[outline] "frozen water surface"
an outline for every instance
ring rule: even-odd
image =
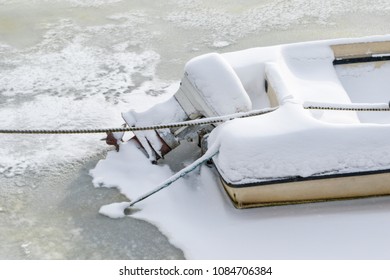
[[[0,255],[0,259],[175,259],[183,257],[182,252],[170,245],[168,241],[159,231],[156,227],[140,220],[130,219],[113,220],[98,214],[100,205],[112,201],[123,200],[123,196],[112,190],[94,191],[88,171],[96,164],[97,156],[81,164],[79,163],[64,167],[54,175],[46,171],[39,175],[23,173],[24,180],[18,179],[13,180],[0,178],[2,188],[0,217],[1,221],[0,232],[0,237],[3,241]]]
[[[209,52],[227,52],[256,46],[339,37],[361,36],[388,33],[389,7],[388,1],[301,1],[200,1],[182,0],[160,1],[82,0],[52,1],[0,0],[0,128],[77,128],[116,127],[123,123],[119,114],[132,108],[143,109],[167,98],[174,92],[186,61],[195,56]],[[190,203],[182,217],[173,215],[172,210],[183,210],[180,205],[161,212],[172,217],[158,220],[151,211],[158,211],[158,203],[183,199],[186,194],[169,192],[150,201],[156,206],[140,210],[134,217],[149,220],[158,227],[134,218],[110,219],[98,214],[100,206],[128,200],[113,189],[94,188],[89,173],[106,154],[107,148],[99,139],[105,135],[71,136],[16,136],[0,135],[0,237],[2,241],[0,259],[133,259],[220,258],[226,244],[218,241],[218,227],[227,221],[216,215],[209,216]],[[363,235],[381,240],[386,231],[379,233],[378,224],[388,223],[386,216],[389,210],[387,198],[357,201],[274,208],[236,213],[228,203],[222,202],[223,217],[230,217],[231,229],[235,228],[235,219],[244,218],[248,220],[247,229],[238,229],[243,232],[251,229],[251,220],[264,220],[263,238],[268,238],[269,242],[261,255],[244,254],[250,245],[227,241],[238,254],[238,258],[294,258],[293,250],[302,250],[301,257],[326,258],[385,258],[378,243],[365,243],[357,253],[355,245]],[[224,197],[218,189],[211,170],[202,168],[203,185],[199,185],[201,180],[188,178],[180,187],[210,188],[214,195]],[[361,232],[344,252],[337,251],[337,244],[346,244],[354,230]],[[211,245],[199,238],[207,236],[217,244],[211,251],[206,248]],[[295,236],[304,236],[312,240],[304,248],[298,247],[304,240]],[[325,250],[319,244],[333,244],[335,251]],[[317,229],[330,229],[324,240]],[[195,248],[191,248],[190,240],[199,240]],[[347,213],[348,223],[340,217],[340,213]],[[288,239],[283,235],[286,231],[293,233]],[[180,227],[174,228],[181,219],[185,220]],[[172,172],[164,165],[165,174]],[[170,240],[160,233],[161,228]],[[173,171],[181,167],[172,165]],[[220,219],[220,225],[212,220]],[[348,226],[351,230],[341,231]],[[225,257],[233,258],[234,254]]]

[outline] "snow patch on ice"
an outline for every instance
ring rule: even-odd
[[[213,47],[218,48],[223,48],[228,46],[232,44],[231,43],[227,41],[214,41],[212,45]]]
[[[170,176],[171,172],[168,166],[151,165],[151,163],[142,151],[132,142],[127,142],[120,145],[120,152],[112,151],[107,154],[106,160],[101,160],[90,173],[94,178],[93,183],[95,187],[117,187],[121,192],[123,194],[132,199],[141,194]],[[148,175],[144,174],[147,170]],[[131,177],[131,181],[127,179]]]
[[[124,210],[129,204],[128,202],[122,202],[120,203],[114,203],[107,205],[102,206],[99,211],[99,213],[108,217],[115,219],[121,218],[125,217]]]
[[[132,89],[138,87],[131,79],[131,74],[136,72],[142,69],[142,75],[146,78],[150,79],[159,60],[159,55],[151,51],[146,51],[140,54],[129,52],[119,52],[112,54],[102,49],[86,47],[76,43],[67,46],[59,52],[55,52],[43,54],[39,53],[32,54],[28,56],[23,56],[13,62],[14,68],[3,70],[3,74],[0,78],[0,91],[2,95],[10,97],[14,96],[27,95],[30,97],[42,94],[48,94],[58,96],[73,96],[80,99],[97,94],[104,96],[108,100],[118,101],[122,95],[131,93]]]

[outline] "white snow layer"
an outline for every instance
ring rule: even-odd
[[[355,91],[352,99],[349,94],[351,77],[348,69],[334,67],[332,63],[333,57],[329,44],[354,42],[347,39],[280,46],[273,48],[259,48],[222,55],[232,67],[256,108],[269,106],[264,90],[264,74],[277,93],[280,107],[274,112],[261,116],[231,121],[217,127],[210,135],[209,144],[219,148],[219,153],[214,159],[218,169],[228,182],[245,183],[277,177],[298,176],[309,176],[321,173],[342,172],[390,168],[390,127],[388,123],[379,125],[373,118],[370,122],[361,121],[360,113],[340,112],[309,111],[302,108],[305,102],[348,104],[359,94]],[[386,213],[371,214],[367,207],[373,200],[364,200],[361,216],[332,210],[332,206],[339,207],[338,202],[324,204],[278,207],[242,210],[235,209],[220,186],[215,169],[203,167],[198,171],[176,182],[166,189],[137,204],[133,216],[147,220],[157,225],[173,244],[183,249],[187,258],[200,259],[351,258],[385,258],[390,256],[388,252],[379,248],[388,245],[389,226],[379,229],[374,223],[389,222]],[[91,172],[95,186],[117,187],[131,200],[148,191],[172,175],[170,168],[165,165],[153,165],[133,143],[128,142],[121,145],[120,153],[111,152]],[[125,203],[102,207],[100,212],[111,217],[121,217]],[[374,69],[377,75],[386,75],[388,62]],[[365,41],[390,40],[390,36],[366,38]],[[388,100],[378,100],[374,98],[363,102],[387,103]],[[353,202],[343,202],[347,210],[354,208]],[[375,83],[372,93],[381,92]],[[361,70],[359,74],[366,78],[367,71]],[[321,215],[315,213],[322,208]],[[373,243],[367,239],[377,239]]]
[[[378,125],[374,118],[371,123],[362,123],[357,113],[349,111],[304,110],[302,105],[309,103],[323,103],[336,104],[350,108],[352,100],[342,83],[344,79],[340,77],[332,63],[334,56],[330,45],[345,43],[342,39],[337,41],[314,42],[282,46],[272,51],[280,54],[271,53],[270,57],[277,57],[277,59],[263,63],[268,82],[274,89],[280,106],[278,110],[263,116],[246,119],[235,120],[219,127],[211,135],[209,145],[215,145],[214,135],[218,135],[220,151],[214,162],[227,182],[238,184],[250,183],[270,179],[299,176],[305,177],[325,173],[349,172],[390,168],[390,147],[386,138],[390,135],[390,123]],[[380,87],[388,88],[385,78],[388,74],[388,63],[381,63],[369,71],[371,76],[383,77],[381,83],[370,83],[370,91],[363,91],[353,87],[353,95],[370,95],[365,101],[388,103]],[[241,51],[237,56],[252,56],[256,64],[255,50],[250,50],[246,53]],[[377,37],[365,40],[384,40],[389,37]],[[247,59],[251,68],[253,63]],[[356,72],[355,65],[351,69]],[[378,92],[382,99],[378,100]],[[359,75],[364,76],[364,70]],[[261,56],[261,51],[256,55]]]
[[[199,93],[214,114],[213,116],[220,116],[245,111],[251,110],[252,106],[251,101],[238,77],[234,71],[224,58],[220,55],[215,53],[200,56],[193,59],[188,62],[185,67],[185,70],[191,83],[199,90]]]

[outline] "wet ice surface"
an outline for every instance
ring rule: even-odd
[[[50,174],[46,172],[38,176],[26,172],[23,179],[19,178],[12,180],[0,178],[2,188],[0,217],[1,221],[0,234],[2,245],[0,252],[0,259],[177,259],[183,258],[182,252],[172,247],[166,238],[161,234],[157,228],[140,220],[130,219],[115,220],[107,218],[98,214],[100,205],[108,202],[124,199],[121,195],[111,189],[95,191],[87,172],[95,165],[97,160],[102,155],[98,155],[87,162],[75,164],[62,173]]]
[[[60,129],[107,127],[122,125],[120,112],[133,108],[145,108],[165,99],[174,92],[186,61],[199,54],[215,51],[220,52],[232,51],[250,47],[315,39],[383,34],[387,32],[389,7],[386,1],[348,1],[334,0],[321,3],[317,1],[247,1],[239,4],[235,1],[198,1],[184,0],[158,1],[82,0],[52,1],[0,0],[0,122],[2,128]],[[153,258],[183,258],[182,251],[171,246],[157,228],[145,222],[134,219],[112,220],[97,214],[101,206],[126,199],[115,191],[93,187],[88,173],[105,154],[107,148],[98,139],[104,135],[79,136],[8,136],[0,135],[0,237],[2,241],[0,259],[26,259]],[[332,204],[263,210],[261,216],[265,219],[278,215],[290,217],[290,211],[305,216],[314,211],[319,216],[344,210],[342,205],[351,205],[349,212],[387,208],[386,199],[379,199],[379,206],[376,200],[367,200],[363,203]]]

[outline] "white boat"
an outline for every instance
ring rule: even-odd
[[[390,36],[377,36],[363,38],[330,40],[255,48],[231,53],[219,54],[207,54],[190,60],[186,65],[180,88],[174,96],[164,103],[158,104],[145,112],[127,112],[122,115],[129,126],[154,125],[184,121],[189,119],[210,118],[263,109],[269,113],[231,120],[219,125],[206,125],[177,129],[160,129],[149,132],[137,132],[133,139],[138,142],[153,163],[177,146],[182,139],[199,140],[204,150],[211,147],[217,151],[213,156],[213,162],[220,175],[222,184],[235,206],[239,208],[356,198],[386,195],[390,195],[390,114],[389,110],[390,90]],[[112,143],[119,145],[121,136],[110,137]]]

